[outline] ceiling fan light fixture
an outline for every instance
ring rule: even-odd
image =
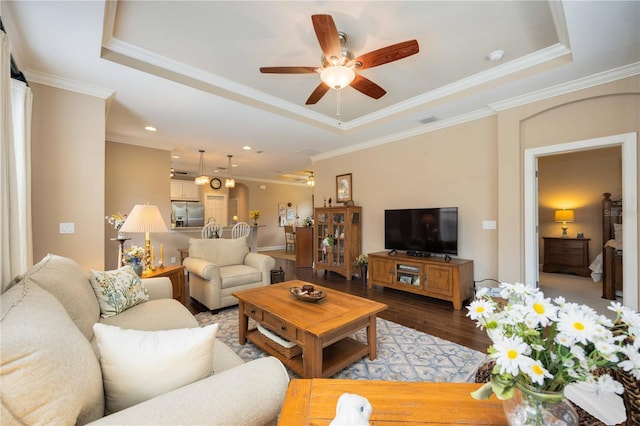
[[[320,78],[325,84],[331,88],[338,90],[348,86],[355,78],[355,72],[349,67],[342,65],[336,65],[334,66],[330,66],[323,69],[320,74]]]
[[[308,178],[306,182],[307,185],[312,187],[315,186],[315,180],[313,172],[311,172],[309,177]]]
[[[195,179],[195,184],[200,186],[205,185],[209,183],[209,177],[205,174],[204,159],[204,150],[199,150],[200,155],[199,166],[199,174]]]

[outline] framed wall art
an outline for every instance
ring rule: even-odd
[[[345,174],[336,176],[336,201],[338,202],[345,203],[352,200],[352,173]]]

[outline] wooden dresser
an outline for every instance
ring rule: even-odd
[[[589,238],[561,238],[543,237],[544,241],[544,255],[543,272],[569,272],[586,277],[590,276],[591,272],[589,269]]]

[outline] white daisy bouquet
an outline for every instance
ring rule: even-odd
[[[468,316],[487,332],[492,344],[488,349],[489,358],[496,361],[491,380],[471,395],[477,399],[486,399],[494,392],[499,399],[511,399],[516,381],[538,390],[554,392],[563,391],[566,385],[576,382],[587,381],[597,384],[600,391],[623,393],[623,386],[606,373],[595,378],[593,373],[598,368],[622,369],[640,380],[640,315],[618,303],[612,303],[609,309],[616,312],[617,320],[613,321],[598,313],[588,306],[567,302],[561,296],[551,301],[538,289],[519,284],[501,283],[501,297],[507,303],[500,303],[488,295],[488,288],[481,289],[469,307]]]

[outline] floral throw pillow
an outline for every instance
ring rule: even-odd
[[[117,270],[107,271],[90,270],[90,281],[99,303],[101,311],[102,317],[107,318],[118,314],[135,305],[148,300],[149,296],[139,277],[129,264]]]

